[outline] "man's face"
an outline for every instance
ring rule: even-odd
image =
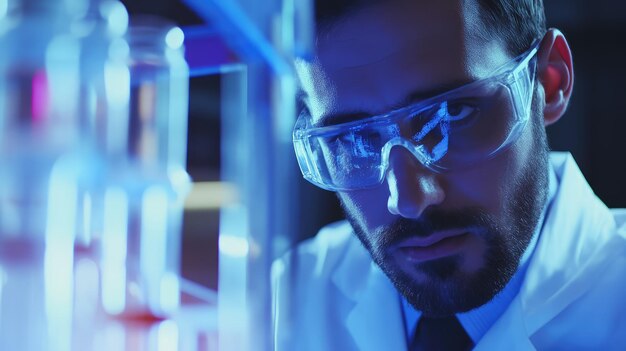
[[[389,154],[389,166],[384,183],[372,189],[342,192],[337,195],[356,233],[375,261],[409,302],[428,315],[446,315],[472,309],[489,301],[512,277],[535,229],[546,198],[547,178],[547,149],[542,120],[536,107],[530,122],[517,143],[496,157],[467,169],[442,174],[434,173],[422,165],[403,147],[394,147]],[[478,33],[484,29],[477,16],[478,6],[474,1],[393,1],[367,8],[344,19],[318,37],[316,58],[309,62],[296,62],[297,71],[312,120],[342,121],[385,113],[412,97],[426,98],[463,84],[486,77],[492,71],[513,58],[501,40],[483,38]]]

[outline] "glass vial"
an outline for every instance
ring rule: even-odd
[[[109,139],[109,149],[115,156],[107,166],[109,175],[104,195],[103,226],[101,256],[103,307],[107,313],[124,317],[150,319],[168,317],[179,307],[179,283],[180,249],[183,203],[190,186],[190,179],[185,170],[187,131],[188,68],[183,56],[183,33],[179,28],[154,17],[132,20],[127,37],[130,53],[128,66],[130,74],[130,100],[128,121],[116,128],[116,138]]]

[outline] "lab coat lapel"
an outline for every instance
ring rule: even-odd
[[[552,209],[546,219],[540,243],[536,249],[525,278],[520,294],[521,305],[527,317],[526,326],[529,335],[533,334],[586,292],[591,287],[589,283],[594,275],[602,274],[603,269],[611,262],[610,256],[619,254],[623,245],[612,245],[613,240],[623,240],[619,237],[614,235],[615,223],[610,211],[594,194],[581,173],[570,154],[553,157],[555,169],[560,180],[560,185],[552,205]]]
[[[502,316],[481,340],[475,350],[491,350],[513,345],[515,350],[533,350],[532,336],[562,312],[590,288],[591,277],[601,274],[606,265],[610,264],[612,256],[622,254],[623,244],[614,245],[613,240],[624,240],[618,236],[611,235],[616,225],[610,211],[593,193],[570,155],[553,153],[552,157],[553,165],[560,183],[559,187],[546,218],[539,242],[531,260],[520,292]]]
[[[395,350],[406,350],[406,339],[403,318],[398,293],[386,276],[377,265],[371,262],[369,254],[359,243],[350,248],[349,256],[358,258],[354,260],[347,260],[337,269],[333,279],[334,283],[345,296],[355,304],[347,315],[345,323],[348,330],[359,350],[364,351]]]
[[[377,267],[373,267],[368,286],[357,299],[355,306],[346,320],[347,327],[356,342],[360,350],[406,350],[406,341],[403,321],[398,294],[386,277]]]

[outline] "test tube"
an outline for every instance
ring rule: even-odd
[[[101,251],[103,226],[104,194],[108,181],[107,167],[117,155],[108,148],[112,145],[108,140],[118,133],[117,126],[127,124],[130,86],[127,62],[129,48],[124,36],[128,26],[128,14],[123,4],[116,0],[86,0],[84,17],[73,27],[81,42],[80,63],[80,86],[78,102],[79,114],[83,142],[81,150],[82,158],[89,161],[89,169],[81,175],[78,184],[77,208],[79,212],[75,222],[74,259],[73,350],[93,350],[94,331],[100,328],[99,324],[104,317],[101,303],[101,269],[99,257]]]
[[[70,29],[71,23],[79,16],[73,9],[71,1],[22,0],[4,2],[4,12],[0,13],[0,109],[0,219],[0,350],[68,350],[70,346],[72,302],[72,250],[76,212],[77,176],[82,166],[75,153],[80,144],[80,130],[77,113],[78,67],[80,43]]]
[[[190,186],[190,178],[185,170],[187,129],[188,68],[183,56],[183,33],[179,28],[154,17],[132,19],[127,36],[130,53],[128,66],[130,74],[130,111],[127,121],[117,127],[115,137],[108,140],[113,156],[107,166],[107,182],[103,195],[103,227],[100,260],[102,272],[102,304],[106,312],[112,315],[136,319],[156,319],[168,317],[179,307],[179,283],[180,249],[183,203]]]

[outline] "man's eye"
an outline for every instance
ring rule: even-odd
[[[336,147],[343,146],[346,144],[350,144],[354,142],[354,140],[353,135],[349,134],[339,134],[328,137],[325,138],[325,143],[329,145],[333,145]]]
[[[477,107],[467,103],[459,102],[454,103],[448,103],[447,108],[447,114],[448,120],[453,122],[462,120],[470,116],[477,111]]]
[[[361,134],[361,139],[371,146],[380,144],[382,137],[380,131],[376,130],[368,130],[370,131],[366,131],[362,136]]]

